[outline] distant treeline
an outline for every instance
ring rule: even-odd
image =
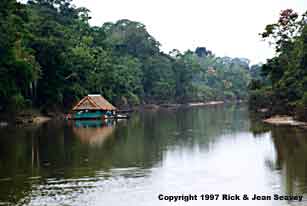
[[[13,0],[1,0],[0,5],[0,110],[10,110],[14,111],[29,107],[35,107],[43,109],[69,108],[76,100],[89,93],[99,93],[117,105],[131,104],[200,101],[245,99],[248,94],[248,85],[253,75],[258,75],[260,66],[249,67],[249,60],[240,58],[218,57],[204,47],[199,47],[194,51],[187,51],[181,54],[178,50],[174,50],[168,54],[162,52],[158,41],[150,35],[143,24],[125,19],[112,23],[106,23],[99,27],[89,25],[89,10],[85,8],[78,8],[71,4],[71,0],[29,0],[24,5]]]
[[[299,119],[307,120],[307,12],[301,16],[292,10],[288,9],[281,12],[278,21],[273,24],[267,25],[265,31],[261,34],[263,38],[275,46],[276,56],[263,65],[261,70],[262,78],[253,80],[250,84],[251,93],[250,96],[250,103],[251,107],[256,109],[261,108],[267,108],[274,114],[293,114]]]

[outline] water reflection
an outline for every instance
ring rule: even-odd
[[[121,203],[140,205],[145,198],[149,205],[162,205],[157,200],[155,195],[159,193],[172,193],[188,192],[192,193],[207,192],[241,192],[291,194],[307,194],[307,145],[306,132],[295,128],[283,127],[271,127],[251,118],[246,107],[241,105],[228,105],[204,108],[193,108],[174,111],[167,111],[146,112],[133,115],[130,120],[118,122],[110,121],[104,122],[100,121],[50,122],[38,127],[0,129],[0,204],[7,202],[13,205],[102,205],[126,205]],[[284,202],[260,202],[260,205],[288,205]],[[237,205],[242,203],[217,202],[216,205],[231,204]],[[202,206],[202,201],[194,204]],[[252,202],[247,205],[259,205]],[[121,197],[114,200],[114,196]]]
[[[251,130],[256,136],[259,135],[269,133],[271,137],[275,150],[276,158],[268,163],[268,165],[272,171],[278,171],[281,175],[286,194],[307,194],[307,136],[306,130],[294,127],[284,126],[271,126],[267,124],[262,123],[258,121],[253,121],[252,124]]]
[[[115,121],[113,120],[76,120],[78,121],[73,121],[72,124],[74,124],[73,129],[74,135],[79,138],[82,143],[86,143],[92,146],[96,146],[100,147],[114,132],[115,128]]]

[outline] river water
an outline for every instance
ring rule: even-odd
[[[180,109],[175,111],[159,110],[134,114],[129,121],[109,122],[92,121],[82,122],[49,122],[39,127],[13,128],[0,128],[0,205],[29,205],[33,206],[80,205],[96,206],[105,205],[123,206],[192,205],[307,205],[307,133],[301,129],[286,127],[272,127],[252,119],[247,107],[243,105],[227,105],[199,108]],[[272,200],[246,200],[234,201],[221,199],[223,194],[239,195],[241,199],[245,193],[251,198],[254,194],[272,196]],[[197,195],[198,200],[170,202],[158,199],[170,195],[190,195]],[[303,201],[273,200],[273,194],[284,195],[303,195]],[[218,200],[201,200],[201,194],[219,194]]]

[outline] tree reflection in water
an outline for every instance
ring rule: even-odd
[[[283,181],[285,186],[285,190],[287,194],[298,194],[307,193],[307,135],[306,130],[301,129],[296,127],[284,126],[271,126],[267,124],[263,123],[259,121],[251,121],[251,130],[256,137],[269,132],[275,149],[276,155],[276,160],[266,160],[266,165],[273,171],[279,172]]]
[[[180,186],[182,182],[190,180],[191,176],[196,175],[192,170],[183,168],[180,162],[183,157],[187,164],[194,161],[198,163],[222,161],[219,166],[227,177],[231,171],[236,178],[236,169],[229,165],[225,160],[231,160],[243,168],[252,161],[257,161],[256,167],[247,168],[246,176],[239,176],[238,180],[253,180],[257,174],[263,172],[265,176],[260,176],[259,185],[255,182],[255,192],[262,192],[258,188],[280,193],[295,194],[307,193],[307,149],[306,132],[297,128],[281,127],[273,127],[251,119],[247,107],[235,105],[227,105],[218,107],[194,108],[168,111],[146,112],[133,115],[131,119],[122,122],[82,121],[70,122],[52,121],[37,127],[0,129],[0,203],[9,202],[13,205],[31,205],[33,200],[43,205],[48,205],[50,199],[63,194],[68,202],[83,192],[91,192],[89,188],[99,184],[97,189],[110,188],[109,181],[114,179],[114,183],[127,184],[145,180],[149,180],[150,185],[155,175],[168,171],[168,175],[172,175],[174,182]],[[215,171],[214,165],[208,164],[201,164],[196,167],[202,171]],[[198,174],[200,178],[216,178],[215,173],[210,176],[205,173]],[[249,151],[255,151],[250,157],[241,159],[240,156],[245,155]],[[224,178],[217,178],[217,185],[224,185]],[[235,183],[227,182],[232,187],[239,186]],[[263,148],[267,146],[270,147],[267,154]],[[234,154],[234,160],[228,158]],[[123,182],[117,182],[119,176]],[[256,169],[257,165],[265,167]],[[217,186],[213,183],[210,188]],[[153,181],[158,184],[159,179]],[[81,186],[86,183],[88,187]]]

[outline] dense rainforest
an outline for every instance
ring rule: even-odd
[[[252,78],[258,78],[261,65],[249,66],[249,60],[242,58],[218,57],[205,47],[198,47],[193,51],[189,50],[182,53],[175,49],[167,54],[161,51],[159,42],[147,32],[145,25],[141,23],[124,19],[113,23],[109,22],[99,26],[92,26],[88,23],[91,18],[88,9],[75,7],[70,0],[30,0],[20,3],[15,0],[1,0],[0,5],[0,111],[16,111],[26,108],[36,108],[54,110],[68,108],[83,96],[89,93],[99,93],[117,105],[134,105],[148,103],[161,103],[221,100],[231,100],[246,99],[248,95],[248,85]],[[278,60],[273,60],[267,67]]]
[[[250,84],[250,105],[252,109],[267,108],[271,114],[290,114],[301,120],[307,120],[307,12],[300,16],[301,15],[290,9],[288,9],[281,12],[277,22],[266,26],[265,30],[261,35],[264,40],[275,46],[276,55],[272,59],[268,59],[267,63],[261,66],[261,70],[256,71],[262,75],[258,75],[259,79],[253,79]]]

